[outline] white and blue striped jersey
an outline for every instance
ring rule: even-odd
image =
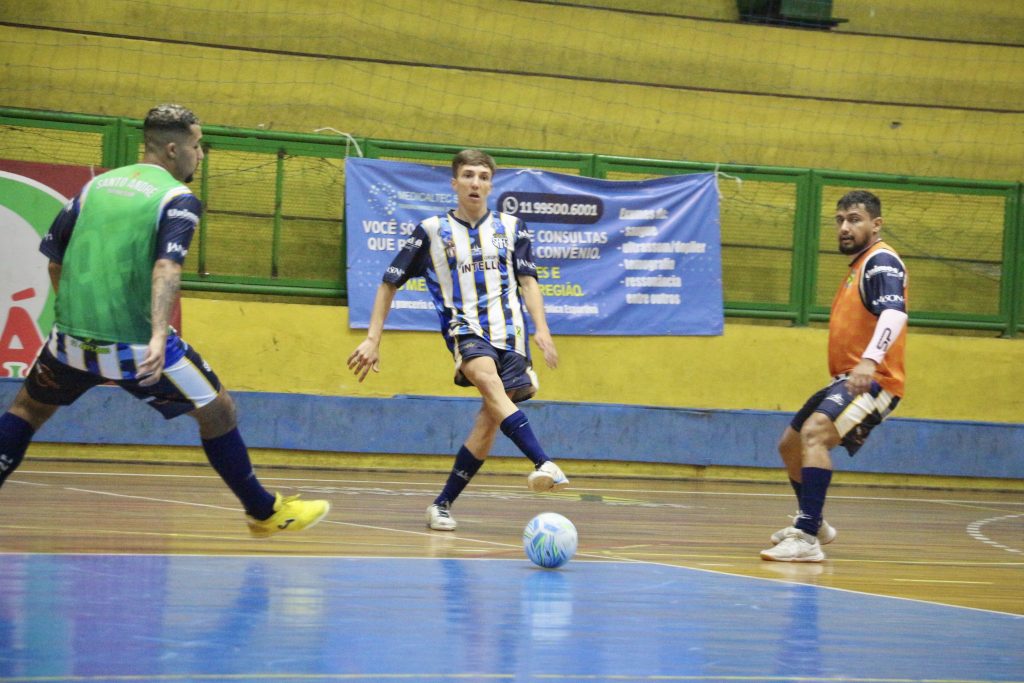
[[[523,222],[514,216],[494,211],[490,212],[474,225],[461,221],[450,211],[445,215],[432,217],[419,224],[400,250],[385,273],[383,281],[399,287],[412,277],[424,276],[440,319],[442,334],[451,350],[456,336],[478,335],[497,349],[514,351],[528,358],[529,350],[524,306],[519,294],[517,275],[537,277],[529,235]]]

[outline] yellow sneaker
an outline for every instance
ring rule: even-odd
[[[254,537],[265,538],[281,531],[299,531],[313,526],[326,516],[330,508],[329,502],[325,500],[317,500],[305,501],[299,499],[299,495],[284,497],[275,492],[274,514],[266,520],[258,520],[246,514],[246,519],[250,532]]]

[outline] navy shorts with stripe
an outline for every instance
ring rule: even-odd
[[[63,363],[54,356],[48,345],[44,345],[25,382],[27,393],[35,400],[48,405],[69,406],[88,390],[98,385],[108,383],[116,385],[143,401],[169,419],[191,412],[211,402],[221,388],[219,379],[198,352],[175,335],[168,337],[167,363],[159,381],[150,386],[140,386],[138,379],[113,379]]]
[[[873,381],[869,392],[855,396],[851,395],[846,386],[847,377],[844,375],[834,378],[830,384],[812,395],[792,419],[790,425],[795,431],[800,432],[807,419],[815,412],[823,413],[833,422],[841,438],[840,444],[845,448],[851,457],[863,446],[873,428],[882,422],[898,405],[900,398],[892,395],[881,388],[878,383]]]

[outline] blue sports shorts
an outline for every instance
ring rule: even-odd
[[[852,396],[846,387],[846,376],[842,375],[833,379],[830,384],[812,395],[792,419],[790,425],[798,433],[806,421],[814,412],[824,413],[833,422],[841,438],[841,444],[852,457],[866,441],[872,429],[883,421],[897,406],[900,399],[881,388],[876,382],[872,382],[871,391],[857,396]]]
[[[452,351],[455,359],[455,370],[454,383],[467,388],[474,385],[460,372],[462,363],[472,358],[485,356],[493,359],[507,393],[520,392],[524,389],[530,389],[529,395],[520,400],[525,400],[535,394],[540,384],[529,360],[514,351],[496,348],[483,338],[476,336],[469,335],[457,337]]]

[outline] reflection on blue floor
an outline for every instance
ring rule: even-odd
[[[46,677],[48,681],[160,676],[164,680],[366,679],[439,680],[490,676],[502,680],[682,677],[707,681],[730,677],[747,680],[828,679],[1009,681],[1024,679],[1024,617],[992,613],[650,564],[574,562],[557,571],[540,570],[526,561],[277,557],[53,555],[0,555],[0,680]]]

